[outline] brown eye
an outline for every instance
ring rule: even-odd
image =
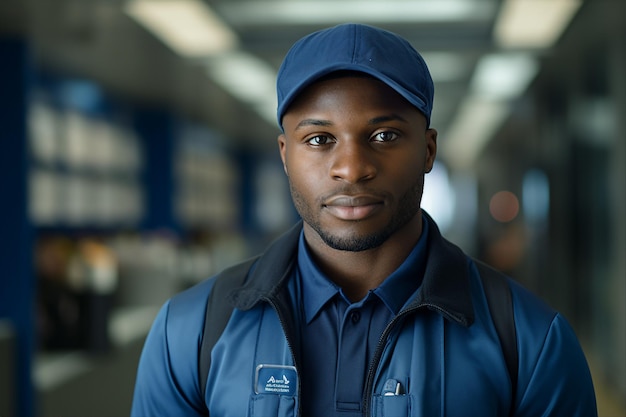
[[[327,136],[319,135],[311,138],[307,140],[307,143],[313,146],[319,146],[327,144],[330,140]]]
[[[389,142],[395,140],[398,136],[395,132],[387,131],[383,131],[381,132],[380,132],[375,135],[374,136],[372,140],[376,142]]]

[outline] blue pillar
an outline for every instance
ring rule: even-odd
[[[32,84],[33,70],[28,42],[19,38],[0,38],[0,121],[0,191],[3,201],[0,205],[0,317],[11,320],[16,331],[16,340],[15,388],[17,395],[14,414],[29,417],[35,414],[35,396],[31,377],[34,348],[36,282],[34,278],[33,257],[33,229],[28,217],[27,186],[29,160],[28,155],[27,126],[28,103],[29,91]]]
[[[179,231],[179,224],[177,220],[175,210],[174,156],[175,148],[175,119],[173,115],[165,110],[159,109],[140,109],[135,114],[135,128],[140,138],[144,151],[144,167],[145,215],[142,225],[145,230],[167,230],[175,233]]]

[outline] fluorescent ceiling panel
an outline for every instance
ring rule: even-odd
[[[495,100],[503,100],[512,99],[523,93],[536,75],[539,69],[539,65],[536,59],[532,56],[528,54],[518,53],[505,53],[501,54],[493,54],[485,55],[477,64],[470,86],[472,93],[478,96]]]
[[[466,56],[461,53],[441,52],[429,52],[421,54],[423,57],[427,64],[434,82],[436,83],[451,82],[465,78],[471,70],[470,60]]]
[[[217,53],[234,48],[238,42],[236,36],[202,0],[132,0],[124,7],[127,14],[154,34],[178,54],[187,57],[201,57]]]
[[[582,0],[504,0],[494,31],[495,40],[501,47],[510,48],[548,48],[554,44],[568,25],[581,4]]]
[[[452,167],[459,169],[469,169],[485,146],[500,127],[510,112],[510,106],[506,103],[482,99],[469,96],[461,105],[457,116],[446,135],[446,140],[441,142],[443,147],[442,152]]]
[[[415,0],[411,1],[403,0],[376,1],[366,0],[344,0],[342,1],[237,1],[223,2],[220,6],[220,12],[234,25],[303,24],[319,24],[330,25],[350,21],[378,23],[391,22],[432,22],[486,20],[492,18],[496,11],[496,2],[483,0]]]
[[[207,75],[230,94],[239,100],[249,105],[266,120],[272,124],[276,123],[276,111],[277,107],[275,86],[276,72],[270,65],[251,54],[239,51],[233,51],[216,55],[206,61]]]

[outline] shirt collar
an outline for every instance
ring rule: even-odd
[[[313,260],[310,252],[304,238],[304,232],[302,231],[299,238],[298,257],[298,264],[296,272],[302,291],[302,301],[306,322],[308,323],[315,317],[325,304],[339,292],[340,288],[323,274]]]
[[[423,221],[422,233],[417,243],[405,260],[374,292],[382,300],[389,310],[396,314],[411,300],[421,284],[424,273],[427,249],[428,222]]]
[[[424,271],[427,249],[428,221],[423,221],[422,233],[417,243],[403,263],[377,288],[373,291],[393,314],[397,314],[406,303],[411,299],[421,284]],[[302,231],[299,238],[298,257],[298,265],[296,273],[302,290],[302,301],[306,322],[309,323],[319,312],[330,299],[340,292],[340,287],[333,282],[323,274],[313,260],[304,238],[304,234]]]

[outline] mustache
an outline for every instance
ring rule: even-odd
[[[324,206],[330,205],[355,206],[382,203],[388,199],[388,193],[359,186],[345,186],[324,194],[318,199],[320,204]]]

